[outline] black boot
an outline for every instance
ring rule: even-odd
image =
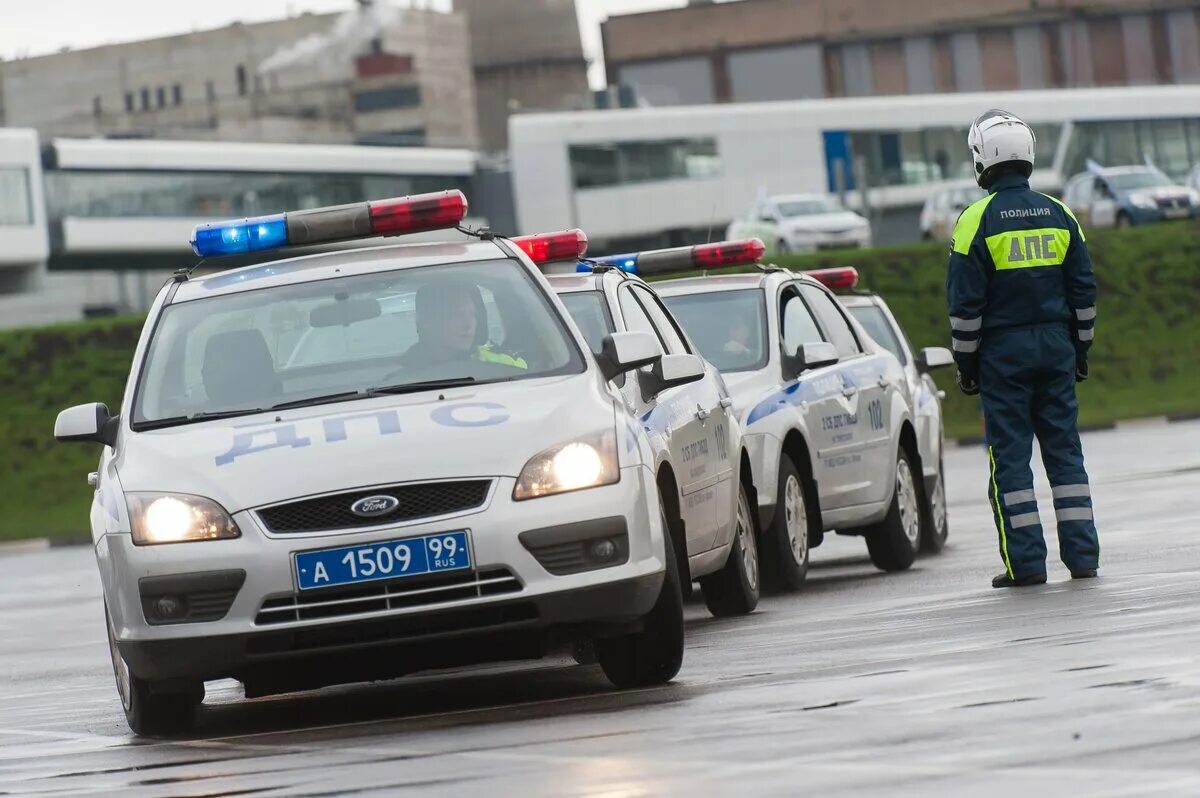
[[[1035,574],[1017,579],[1011,579],[1007,573],[1001,573],[992,580],[992,588],[1022,587],[1045,584],[1047,579],[1046,573]]]
[[[1091,568],[1093,569],[1087,569],[1071,570],[1071,575],[1072,579],[1089,579],[1097,577],[1097,569]]]

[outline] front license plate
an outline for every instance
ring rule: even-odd
[[[1169,219],[1185,218],[1190,215],[1190,209],[1186,208],[1176,208],[1172,209],[1164,209],[1164,216]]]
[[[313,551],[294,553],[294,563],[297,586],[302,590],[467,569],[471,567],[468,533],[464,530],[417,537]]]

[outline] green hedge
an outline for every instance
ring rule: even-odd
[[[102,401],[117,408],[142,320],[131,317],[0,333],[0,522],[0,539],[85,534],[91,494],[84,477],[97,466],[97,445],[57,445],[52,438],[53,419],[62,407],[87,401]],[[1200,224],[1180,223],[1120,231],[1097,231],[1090,242],[1100,286],[1098,332],[1091,360],[1093,378],[1080,390],[1082,423],[1092,425],[1138,416],[1200,413],[1200,372],[1195,369],[1200,330]],[[862,286],[885,296],[915,346],[948,345],[949,336],[944,305],[944,279],[947,257],[945,245],[923,245],[858,252],[840,252],[780,259],[782,264],[799,269],[854,264],[862,276]],[[947,434],[952,437],[974,436],[980,432],[978,405],[955,392],[952,373],[946,369],[937,376],[946,393]]]

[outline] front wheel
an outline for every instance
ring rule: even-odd
[[[918,494],[909,455],[901,445],[898,453],[895,475],[895,488],[893,497],[883,521],[867,530],[865,534],[870,558],[876,567],[884,571],[895,571],[907,569],[913,564],[919,545],[921,525]]]
[[[925,553],[938,553],[943,549],[948,535],[948,517],[946,503],[944,468],[940,461],[936,484],[928,493],[922,526],[920,550]]]
[[[644,618],[641,631],[618,637],[595,640],[593,652],[605,675],[614,686],[622,689],[660,685],[669,682],[681,669],[684,647],[684,627],[682,595],[679,572],[665,511],[661,510],[666,564],[663,583],[656,603]]]
[[[1132,218],[1126,213],[1122,211],[1116,216],[1116,227],[1122,229],[1126,229],[1133,226]]]
[[[755,528],[748,498],[744,485],[739,484],[734,536],[727,559],[721,570],[701,578],[700,582],[706,606],[714,616],[721,617],[749,614],[757,605],[760,593],[759,562]]]
[[[809,483],[801,474],[789,456],[783,453],[780,462],[776,510],[771,525],[764,531],[762,567],[765,582],[773,589],[791,591],[799,590],[805,582],[809,563],[810,539],[810,526],[815,520],[815,514],[810,512],[808,498],[811,494],[808,489]]]
[[[184,690],[174,689],[168,693],[156,690],[154,684],[133,674],[122,656],[116,643],[113,623],[106,607],[105,611],[109,648],[117,687],[129,728],[137,735],[154,737],[175,735],[188,732],[194,727],[197,706],[203,701],[204,689],[202,682]]]

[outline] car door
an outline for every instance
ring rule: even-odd
[[[734,421],[731,412],[732,403],[716,368],[705,360],[706,377],[685,387],[692,390],[684,393],[690,406],[694,403],[697,417],[706,432],[707,445],[702,446],[701,461],[698,466],[703,468],[709,479],[715,479],[715,494],[713,502],[715,506],[716,536],[712,545],[722,545],[732,538],[734,530],[737,484],[734,478],[734,463],[730,455],[730,442],[735,438]],[[633,290],[665,342],[670,353],[696,354],[681,327],[657,295],[643,285],[633,285]]]
[[[789,370],[789,359],[795,356],[804,344],[830,342],[819,326],[812,311],[802,297],[798,283],[788,282],[781,288],[779,300],[781,346],[785,354],[783,378],[788,385],[784,390],[794,390],[802,397],[797,406],[804,419],[808,434],[813,471],[819,488],[821,506],[830,509],[846,506],[848,496],[860,481],[852,462],[839,451],[854,444],[853,432],[842,393],[844,386],[839,363],[805,371],[799,374]]]
[[[1102,177],[1097,176],[1092,188],[1090,222],[1092,227],[1110,227],[1115,226],[1119,208],[1117,198],[1108,183]]]
[[[711,459],[715,450],[715,438],[696,398],[706,380],[666,389],[654,397],[647,397],[643,390],[647,368],[634,379],[627,380],[622,390],[650,435],[662,441],[667,448],[680,493],[680,512],[685,524],[689,556],[701,553],[714,547],[719,530],[717,509],[718,481]],[[681,339],[669,327],[660,330],[652,321],[646,308],[634,293],[635,283],[627,281],[617,289],[618,307],[626,330],[653,333],[665,354],[686,354],[687,350]]]
[[[805,283],[801,290],[828,338],[836,347],[841,358],[838,367],[843,382],[842,397],[847,426],[846,438],[833,448],[832,458],[850,471],[856,481],[845,495],[846,505],[854,505],[876,500],[890,487],[889,475],[892,469],[891,438],[891,391],[896,390],[889,375],[890,354],[866,352],[844,311],[832,294],[820,286]]]

